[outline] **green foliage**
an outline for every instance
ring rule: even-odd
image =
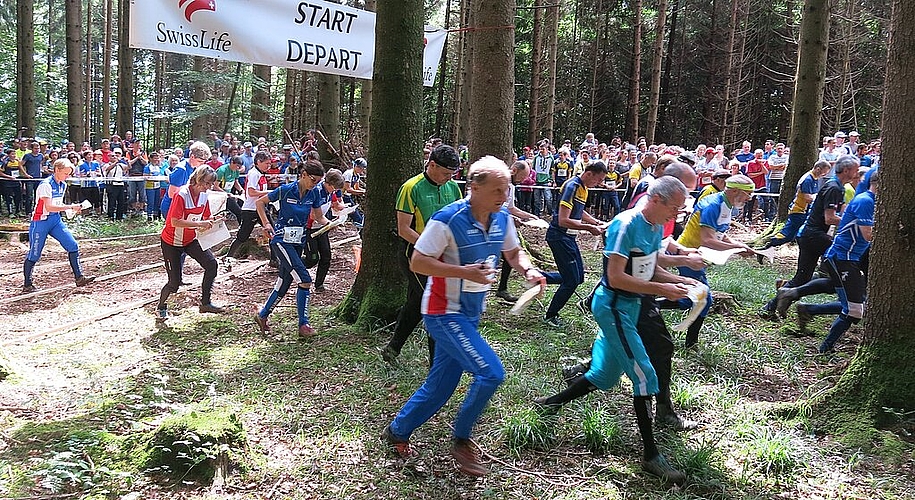
[[[50,451],[43,457],[36,459],[37,467],[33,474],[38,485],[52,494],[68,493],[79,491],[101,494],[112,494],[131,485],[131,473],[114,469],[105,463],[110,461],[110,455],[118,453],[118,438],[103,431],[82,431],[70,435],[63,443],[64,450]]]

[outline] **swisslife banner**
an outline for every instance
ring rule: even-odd
[[[375,13],[320,0],[299,1],[295,0],[130,0],[129,40],[131,47],[178,53],[366,79],[373,78]],[[433,85],[448,31],[426,25],[424,32],[423,79],[425,87]]]

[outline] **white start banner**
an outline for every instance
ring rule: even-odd
[[[131,47],[179,53],[249,63],[280,67],[366,79],[372,79],[374,58],[375,13],[319,0],[302,1],[290,0],[131,0],[129,38]],[[424,30],[423,85],[433,86],[448,31],[427,25]]]

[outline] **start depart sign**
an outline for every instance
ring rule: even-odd
[[[219,59],[303,70],[366,79],[373,78],[375,13],[319,0],[300,1],[292,0],[130,0],[130,47],[187,54]],[[424,30],[423,81],[425,86],[433,86],[448,31],[427,25]]]

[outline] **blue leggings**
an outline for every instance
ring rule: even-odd
[[[301,258],[304,247],[304,244],[293,244],[282,242],[271,241],[270,246],[276,256],[279,269],[279,275],[272,291],[259,314],[263,318],[268,317],[279,300],[286,294],[293,283],[297,284],[296,300],[297,304],[298,325],[301,326],[309,323],[308,308],[308,303],[310,296],[310,285],[312,281],[310,275]]]
[[[461,314],[446,314],[441,315],[424,315],[423,320],[426,328],[436,345],[433,364],[425,382],[409,399],[391,424],[391,430],[396,438],[405,440],[409,438],[413,431],[438,412],[453,394],[464,371],[471,373],[474,378],[455,419],[453,437],[459,439],[469,439],[474,425],[505,377],[505,370],[498,356],[478,332],[478,318],[470,318]]]
[[[641,306],[641,298],[625,298],[601,285],[595,292],[591,307],[595,318],[600,328],[592,349],[592,362],[589,370],[584,377],[595,386],[603,390],[608,390],[617,384],[624,372],[632,383],[634,396],[650,396],[659,393],[659,383],[657,374],[646,351],[642,339],[636,330]]]
[[[26,285],[31,285],[32,269],[41,257],[48,235],[58,241],[68,254],[71,268],[76,278],[82,276],[79,261],[78,245],[75,239],[63,222],[59,214],[50,214],[46,220],[32,221],[29,227],[29,237],[30,247],[24,262],[24,277]]]
[[[574,294],[578,286],[584,282],[584,267],[580,250],[574,237],[555,230],[551,227],[547,232],[546,241],[553,254],[558,271],[561,276],[559,287],[555,292],[544,317],[550,318],[558,315],[560,311]]]

